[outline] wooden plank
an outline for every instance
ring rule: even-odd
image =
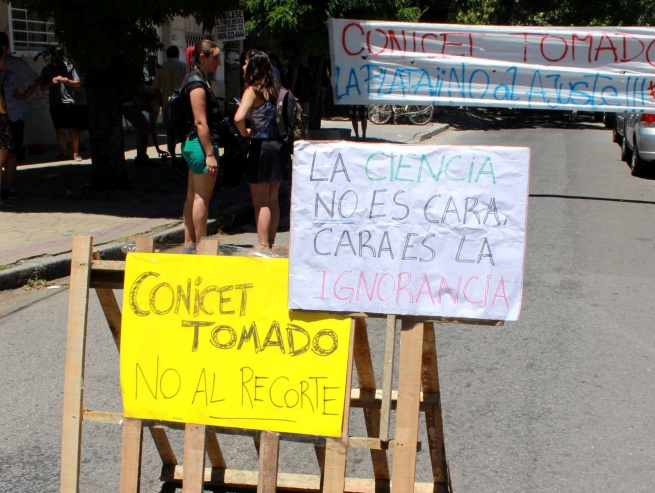
[[[419,412],[419,399],[421,378],[423,335],[425,327],[424,323],[417,323],[410,319],[402,319],[399,375],[398,380],[398,400],[396,416],[396,448],[394,452],[392,479],[392,493],[412,493],[416,469],[416,464]]]
[[[78,236],[73,239],[69,300],[63,407],[61,472],[60,477],[61,493],[77,493],[79,489],[80,460],[84,399],[84,384],[86,333],[87,326],[92,244],[92,236]]]
[[[121,311],[113,290],[109,289],[96,289],[96,292],[113,337],[118,350],[120,351],[121,317]],[[100,258],[100,254],[97,252],[93,252],[92,257],[92,262],[98,262]]]
[[[342,435],[341,440],[327,439],[326,444],[326,450],[325,467],[323,489],[323,493],[340,493],[344,491],[345,485],[345,477],[347,458],[347,452],[349,428],[350,410],[350,391],[352,384],[352,377],[354,353],[354,343],[356,327],[356,319],[352,319],[351,324],[349,349],[345,399],[344,406],[344,414],[342,428]]]
[[[258,482],[257,493],[276,493],[279,459],[279,435],[271,432],[262,432],[260,437],[259,460]]]
[[[425,410],[426,426],[435,491],[439,493],[445,493],[452,490],[450,483],[445,447],[442,413],[440,405]],[[424,393],[439,394],[440,390],[437,354],[434,328],[433,324],[426,324],[423,340],[422,387]]]
[[[206,437],[206,444],[207,452],[212,468],[220,468],[224,469],[227,467],[216,433],[211,432],[207,430]]]
[[[178,463],[167,434],[163,426],[156,425],[152,425],[148,427],[163,464],[166,465],[177,465]]]
[[[393,451],[397,446],[396,440],[383,441],[379,438],[365,437],[349,437],[349,447],[354,448],[374,450],[389,450]],[[420,440],[417,444],[417,451],[421,451],[421,443]]]
[[[395,315],[387,315],[385,346],[384,362],[382,384],[382,395],[380,421],[380,430],[379,437],[383,440],[390,440],[390,426],[393,386],[393,375],[395,363],[396,319]]]
[[[219,470],[206,468],[204,477],[206,485],[215,487],[238,488],[257,488],[258,471],[249,471],[229,469],[225,470]],[[288,473],[279,473],[277,491],[302,492],[321,492],[320,485],[321,477],[317,475],[294,474]],[[379,493],[383,491],[389,491],[389,481],[377,481],[373,479],[355,478],[346,478],[344,493]],[[183,466],[164,467],[161,476],[162,481],[173,483],[182,482],[184,473]],[[414,493],[434,493],[434,485],[430,483],[414,483]]]
[[[218,255],[219,253],[220,242],[218,240],[214,239],[203,238],[199,243],[197,247],[197,253],[201,255]]]
[[[364,319],[355,319],[354,360],[357,371],[360,388],[360,394],[369,398],[375,396],[376,390],[376,383],[367,331],[367,326]],[[374,476],[377,479],[390,479],[390,473],[387,455],[385,451],[381,449],[373,448],[370,450]],[[363,410],[366,428],[368,437],[379,438],[380,426],[380,410],[373,408],[366,408]]]
[[[185,424],[184,452],[184,465],[183,488],[183,493],[202,493],[204,480],[206,427],[204,425],[190,424]]]
[[[124,261],[102,260],[99,255],[93,257],[92,261],[91,266],[92,271],[117,271],[124,272],[126,262]]]
[[[375,395],[364,394],[358,389],[356,388],[351,390],[351,408],[375,408],[380,409],[382,404],[382,390],[380,389],[376,390]],[[438,407],[440,398],[438,393],[434,393],[426,394],[422,392],[419,394],[420,408],[421,411],[428,409],[431,407]],[[397,408],[398,391],[391,391],[391,409],[394,410]]]
[[[128,418],[124,420],[123,426],[120,481],[119,490],[120,493],[138,493],[140,490],[140,483],[141,461],[143,437],[143,427],[140,420]]]

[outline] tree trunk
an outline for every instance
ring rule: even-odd
[[[98,190],[128,189],[132,187],[128,177],[125,159],[120,90],[115,75],[109,72],[101,72],[87,75],[86,80],[87,104],[89,123],[89,130],[91,146],[92,176],[91,190]]]

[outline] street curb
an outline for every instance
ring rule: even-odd
[[[449,124],[439,124],[439,126],[430,130],[416,134],[413,139],[410,140],[409,143],[419,143],[429,139],[449,129]]]

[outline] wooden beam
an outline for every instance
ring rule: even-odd
[[[217,487],[238,488],[256,488],[258,483],[258,471],[250,471],[229,469],[225,470],[207,468],[204,472],[205,485]],[[317,475],[278,473],[277,491],[302,492],[321,492],[320,485],[321,477]],[[346,478],[343,493],[379,493],[383,491],[389,491],[389,481],[377,481],[373,479],[355,478]],[[184,471],[183,465],[165,467],[162,469],[161,480],[166,482],[177,483],[183,481]],[[434,493],[434,485],[430,483],[414,483],[414,493]]]
[[[396,416],[396,446],[393,459],[392,486],[392,493],[412,493],[416,469],[416,462],[418,431],[422,358],[423,335],[425,324],[421,322],[416,323],[412,320],[402,319],[400,356],[398,386],[398,400]]]
[[[375,396],[376,390],[376,383],[367,331],[367,326],[364,319],[355,319],[354,360],[360,386],[360,394],[370,398]],[[385,450],[377,448],[370,449],[374,475],[375,479],[390,479],[390,473],[388,459]],[[380,431],[380,410],[375,408],[363,408],[366,428],[368,437],[378,438]]]
[[[262,432],[260,438],[258,480],[257,493],[276,493],[279,459],[279,435],[271,432]]]
[[[395,315],[387,315],[385,346],[382,386],[381,408],[380,421],[380,430],[379,437],[385,441],[390,439],[390,423],[393,395],[393,376],[395,365],[396,318]]]
[[[190,424],[186,424],[185,428],[184,447],[184,460],[183,493],[202,493],[204,481],[206,428],[204,425]]]
[[[84,384],[86,337],[90,280],[90,268],[92,249],[92,236],[78,236],[73,239],[68,316],[66,357],[65,364],[61,467],[60,484],[62,493],[77,493],[79,489],[79,482],[84,395]]]
[[[121,467],[119,493],[139,493],[140,489],[140,483],[141,461],[143,437],[143,427],[140,420],[127,418],[123,424],[123,434],[121,460]]]

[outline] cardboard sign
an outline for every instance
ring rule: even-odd
[[[290,312],[287,308],[288,259],[130,253],[126,264],[121,343],[121,383],[125,417],[335,437],[341,435],[349,348],[350,319],[319,313]]]
[[[530,153],[529,148],[437,146],[412,146],[392,144],[314,143],[304,141],[295,144],[290,257],[290,309],[297,309],[501,320],[517,320],[521,303],[528,196]]]
[[[648,27],[552,27],[458,25],[329,19],[329,27],[333,85],[336,104],[366,104],[375,103],[483,106],[560,110],[603,111],[654,110],[655,103],[655,29]]]

